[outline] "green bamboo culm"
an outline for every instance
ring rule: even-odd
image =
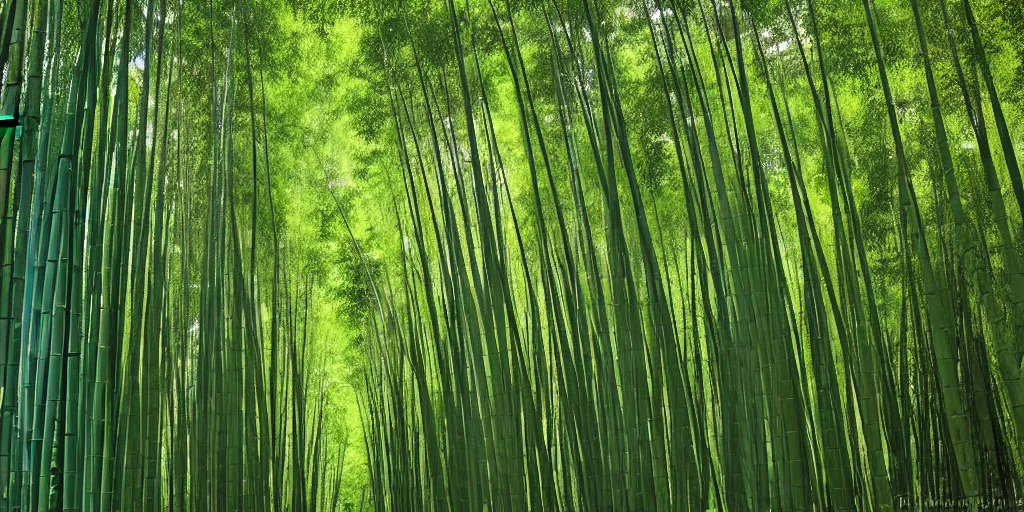
[[[969,509],[1018,495],[1015,399],[1019,359],[1000,364],[1016,329],[1016,222],[969,177],[971,154],[953,154],[949,125],[964,129],[985,122],[940,95],[929,45],[945,56],[964,40],[947,27],[941,2],[913,2],[906,7],[861,2],[859,19],[810,2],[714,3],[585,1],[524,6],[495,1],[375,10],[373,48],[382,53],[402,183],[393,207],[395,227],[414,226],[398,250],[421,265],[398,275],[404,294],[388,301],[396,317],[425,315],[434,328],[400,321],[375,331],[378,354],[395,354],[369,373],[364,426],[377,508],[467,508],[510,510],[744,510],[915,509],[937,499],[957,499]],[[406,364],[403,353],[433,352],[438,365],[428,404],[392,375]],[[429,454],[435,444],[484,459],[469,469],[457,457],[444,466],[443,489]],[[434,409],[430,431],[395,422],[411,399]],[[920,51],[891,56],[881,34],[901,34],[894,17],[911,21],[903,33]],[[839,67],[843,43],[875,57],[854,71]],[[906,142],[907,112],[918,104],[933,122]],[[869,198],[864,187],[892,175],[891,193]],[[872,138],[882,161],[869,161],[853,131]],[[490,421],[511,400],[520,414],[496,427]],[[422,54],[437,55],[438,31],[446,31],[448,49],[426,66]],[[1000,169],[995,162],[987,188],[1002,200]],[[853,44],[819,19],[866,36]],[[910,81],[920,81],[927,98],[902,98]],[[478,64],[492,51],[505,60],[505,70]],[[969,108],[978,110],[978,89],[964,86]],[[984,213],[965,211],[965,186]],[[980,239],[989,229],[1002,235],[990,250]],[[894,58],[901,65],[898,90],[888,74]],[[506,108],[511,123],[502,136],[496,122]],[[876,93],[878,108],[850,103]],[[498,321],[493,286],[505,302]],[[962,27],[978,25],[964,7]],[[496,110],[494,96],[513,100]],[[491,345],[488,336],[515,343]],[[527,474],[524,489],[513,478]]]
[[[1011,508],[1024,494],[1024,349],[1024,191],[1018,159],[1024,134],[1024,19],[1018,5],[1002,0],[742,0],[240,0],[0,0],[0,512],[226,511],[876,511]]]
[[[320,360],[305,351],[279,352],[275,344],[298,346],[313,335],[295,323],[308,315],[310,296],[278,308],[278,291],[311,279],[311,270],[296,267],[293,275],[267,274],[267,262],[289,249],[260,235],[262,227],[274,225],[275,240],[281,218],[263,218],[254,201],[244,245],[235,200],[236,191],[234,143],[253,146],[252,173],[271,164],[257,159],[255,149],[269,140],[265,92],[255,95],[249,74],[249,96],[236,98],[237,81],[245,76],[232,65],[239,51],[248,62],[265,60],[267,39],[241,45],[234,34],[254,29],[238,16],[220,17],[212,3],[207,18],[197,17],[190,4],[172,1],[132,2],[94,0],[70,7],[59,1],[5,1],[3,26],[2,207],[2,412],[0,420],[0,510],[283,510],[270,496],[319,496],[343,475],[344,464],[334,455],[349,444],[340,423],[308,425],[306,415],[325,417],[326,403],[305,400],[307,392],[326,400]],[[243,103],[250,128],[239,135],[234,129],[235,103]],[[195,53],[196,42],[230,48],[225,55]],[[290,441],[301,439],[331,455],[304,460],[309,449]],[[268,412],[268,399],[286,390],[294,398]],[[317,509],[341,510],[341,496],[330,500],[315,498]],[[187,76],[195,65],[217,72],[214,80]],[[273,479],[271,467],[290,472],[310,465],[308,470],[286,479]],[[263,312],[261,289],[274,290],[274,308]],[[250,194],[267,193],[254,174],[245,184]],[[204,97],[192,86],[198,83],[212,93]],[[205,147],[205,159],[188,155]],[[196,199],[205,190],[210,200]]]

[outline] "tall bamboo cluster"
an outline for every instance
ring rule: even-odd
[[[854,2],[871,63],[866,81],[885,107],[873,128],[886,143],[893,241],[882,253],[865,235],[862,217],[867,199],[857,140],[849,140],[833,70],[841,65],[819,33],[820,0],[746,2],[659,0],[545,0],[534,2],[440,0],[406,5],[372,20],[375,35],[366,42],[380,58],[399,166],[391,176],[391,208],[403,243],[394,282],[373,282],[377,312],[372,318],[363,417],[373,503],[377,510],[914,510],[941,499],[963,500],[966,511],[985,503],[1011,503],[1020,496],[1024,425],[1020,364],[1024,329],[1020,218],[1024,197],[1012,134],[986,52],[985,25],[972,9],[977,0],[914,0],[891,8],[911,11],[916,72],[927,86],[927,130],[910,132],[887,73],[890,66],[873,1]],[[653,116],[662,132],[664,184],[652,184],[652,156],[637,141]],[[955,73],[957,104],[940,92],[933,66],[938,58]],[[495,111],[514,116],[518,135],[497,129]],[[928,158],[909,159],[905,141],[912,132]],[[794,124],[794,102],[810,114],[808,127]],[[963,119],[970,133],[948,134],[949,118]],[[966,141],[967,155],[954,160],[952,141]],[[897,271],[879,277],[886,257]],[[497,90],[515,104],[495,106]],[[624,52],[627,41],[644,52]]]
[[[122,0],[3,0],[0,4],[1,114],[21,126],[0,132],[0,382],[0,510],[45,511],[178,510],[338,510],[342,448],[327,443],[325,395],[307,355],[312,278],[299,266],[280,263],[292,254],[274,209],[263,73],[264,41],[252,34],[251,5]],[[267,229],[257,233],[257,218],[268,217]]]

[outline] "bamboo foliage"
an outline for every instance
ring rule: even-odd
[[[1022,217],[1024,193],[1019,165],[1020,98],[1011,69],[1020,49],[1003,40],[1014,13],[989,0],[883,2],[614,0],[432,0],[315,2],[140,0],[0,0],[0,511],[273,510],[589,511],[594,510],[918,510],[948,498],[971,510],[1020,499],[1024,436]],[[349,386],[362,427],[360,444],[346,427]],[[290,55],[310,42],[327,56]]]
[[[362,414],[373,501],[378,510],[911,510],[933,499],[997,500],[1017,497],[1019,354],[1009,347],[1017,332],[1019,227],[1003,206],[1002,169],[1015,181],[1014,148],[978,23],[968,2],[953,14],[942,1],[909,4],[932,124],[913,147],[935,148],[936,179],[924,188],[936,199],[923,202],[917,161],[910,156],[874,5],[864,0],[860,21],[888,126],[877,125],[891,149],[898,276],[883,273],[865,233],[860,165],[848,140],[827,42],[819,31],[820,7],[813,2],[544,1],[529,4],[490,0],[377,10],[373,46],[381,52],[397,158],[390,212],[402,237],[398,296],[377,282],[383,312],[375,318]],[[964,211],[965,170],[953,159],[946,119],[964,112],[940,97],[929,47],[951,57],[984,170],[986,221]],[[983,92],[968,83],[956,48],[965,37],[981,70]],[[997,168],[983,115],[993,113],[1006,166]],[[499,133],[493,96],[500,90],[512,103],[501,107],[517,131]],[[655,165],[643,140],[649,122],[665,132]],[[646,174],[654,165],[670,166],[677,177],[652,183]],[[675,224],[664,225],[665,197],[677,201]],[[970,33],[958,38],[950,21],[955,14]],[[943,27],[931,32],[922,21],[924,10]],[[798,107],[810,126],[794,122]],[[989,250],[988,229],[999,237]]]
[[[20,126],[3,132],[2,233],[2,412],[0,418],[0,510],[338,510],[343,464],[324,419],[327,395],[310,376],[320,370],[304,349],[311,328],[296,319],[308,317],[311,288],[295,293],[298,282],[312,283],[307,273],[281,274],[276,263],[289,249],[279,241],[270,182],[257,179],[260,165],[271,175],[265,93],[255,94],[254,69],[265,46],[250,44],[251,14],[240,7],[220,17],[211,2],[205,15],[184,2],[95,0],[75,5],[75,23],[62,0],[3,3],[3,112]],[[258,236],[259,195],[270,196],[274,239]],[[248,164],[252,206],[245,214],[235,203]],[[192,51],[199,28],[206,29],[206,55]],[[237,104],[244,105],[249,130],[236,130]],[[250,145],[252,159],[236,158],[234,146]],[[274,268],[256,258],[257,249],[267,246]],[[204,99],[196,95],[196,84],[209,91]],[[204,67],[206,76],[186,75]]]

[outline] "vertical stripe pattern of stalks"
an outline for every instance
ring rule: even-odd
[[[63,0],[4,0],[0,5],[2,116],[18,125],[0,131],[0,270],[0,511],[206,510],[339,510],[344,451],[328,441],[327,401],[317,364],[306,353],[314,278],[306,271],[281,272],[279,263],[290,251],[279,237],[280,220],[274,212],[263,74],[266,41],[253,33],[255,2],[230,6],[163,0],[88,0],[70,6]]]
[[[909,130],[881,32],[893,33],[870,0],[851,4],[864,37],[858,73],[879,99],[874,123],[892,180],[892,257],[866,238],[864,176],[840,109],[845,83],[835,80],[833,51],[822,37],[819,0],[769,2],[560,0],[440,0],[379,9],[371,21],[394,143],[392,215],[402,239],[396,290],[377,282],[379,314],[373,318],[362,410],[373,503],[377,510],[731,510],[915,510],[941,499],[961,500],[965,510],[1019,496],[1021,314],[1020,225],[1005,203],[1021,196],[1013,139],[983,39],[986,29],[969,1],[913,0],[902,9],[928,106],[925,129],[914,126],[913,157],[908,150]],[[967,158],[952,159],[948,118],[963,126],[985,173],[971,182]],[[959,89],[941,98],[934,67],[953,68]],[[978,183],[986,214],[968,214],[963,191]],[[647,124],[662,130],[652,163]]]
[[[1018,42],[999,40],[1020,17],[1001,0],[351,0],[320,2],[260,0],[0,0],[0,512],[231,511],[488,511],[918,511],[945,502],[963,510],[1010,508],[1024,498],[1024,351],[1024,188],[1018,158],[1022,126]],[[352,378],[363,443],[352,442],[336,382],[349,376],[325,356],[355,347]],[[326,133],[296,135],[309,120],[288,118],[305,89],[316,89]],[[281,35],[317,34],[331,62],[295,58]],[[296,209],[295,191],[307,182],[326,183],[325,203]],[[375,185],[343,189],[330,168],[341,154],[353,175]],[[331,268],[313,255],[335,227],[339,236],[323,244],[352,268]],[[358,288],[352,318],[324,320]],[[358,121],[360,141],[324,148]],[[354,69],[335,77],[335,58]],[[294,219],[313,210],[321,222]]]

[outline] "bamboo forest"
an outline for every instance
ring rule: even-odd
[[[0,512],[371,512],[1024,511],[1024,2],[1020,0],[0,0]]]

